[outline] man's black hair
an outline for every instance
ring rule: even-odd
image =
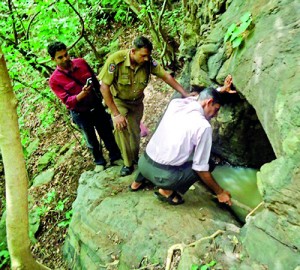
[[[57,51],[66,50],[67,48],[65,44],[61,42],[57,41],[53,42],[48,45],[48,52],[52,58],[54,58]]]
[[[205,86],[193,85],[191,85],[190,88],[190,92],[197,92],[198,94],[205,89]]]
[[[153,46],[150,40],[147,38],[143,36],[139,36],[141,37],[137,37],[133,42],[133,45],[135,49],[147,48],[150,52],[152,51],[153,47]]]

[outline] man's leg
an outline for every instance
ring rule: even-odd
[[[144,171],[150,169],[151,169],[144,156],[144,153],[143,153],[138,161],[138,173],[134,181],[130,186],[130,189],[133,191],[141,189],[141,187],[143,187],[146,180],[146,179],[141,172],[140,169],[141,167]]]
[[[111,163],[112,163],[117,160],[121,159],[121,154],[119,149],[116,143],[112,130],[112,125],[110,116],[107,112],[106,114],[104,107],[102,105],[93,112],[93,118],[94,124],[98,133],[100,137],[103,141],[107,150],[108,150]]]
[[[97,138],[96,135],[95,129],[93,124],[90,120],[91,118],[91,114],[89,113],[79,113],[71,111],[71,115],[74,122],[80,129],[86,141],[87,147],[89,148],[93,155],[95,164],[97,165],[101,165],[105,166],[106,165],[106,161],[103,156],[101,147]]]
[[[115,103],[120,113],[127,118],[128,124],[127,128],[123,130],[119,131],[121,130],[114,129],[114,133],[116,140],[117,143],[119,147],[124,161],[124,165],[120,172],[121,176],[125,176],[130,174],[132,173],[134,169],[133,165],[134,165],[135,154],[131,146],[132,134],[132,130],[131,125],[133,124],[132,121],[133,116],[131,115],[135,113],[133,109],[137,106],[130,105],[118,99],[114,99]]]
[[[192,162],[188,162],[180,166],[170,166],[158,165],[156,164],[144,154],[140,158],[138,163],[139,173],[136,179],[131,185],[131,189],[136,189],[142,184],[145,179],[147,179],[160,188],[159,191],[160,195],[156,194],[157,195],[165,197],[168,202],[172,204],[179,204],[184,203],[180,195],[175,192],[183,194],[189,189],[191,185],[195,183],[199,178],[196,173],[192,169]]]
[[[118,145],[121,152],[122,157],[124,161],[124,165],[128,167],[132,167],[132,155],[130,147],[130,137],[129,132],[127,128],[123,130],[119,130],[114,127],[114,133],[113,131],[116,141],[117,145]],[[126,117],[127,115],[127,111],[128,111],[125,104],[123,104],[123,102],[115,100],[115,102],[117,106],[120,113]]]
[[[129,108],[127,116],[129,130],[130,138],[130,143],[131,151],[133,154],[133,161],[135,162],[139,161],[138,160],[140,145],[140,123],[143,115],[144,107],[143,103],[141,102],[140,104],[136,105],[131,105]]]

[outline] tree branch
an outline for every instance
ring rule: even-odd
[[[14,42],[17,46],[18,42],[18,37],[16,29],[14,14],[12,9],[12,5],[11,0],[8,0],[8,4],[9,10],[11,14],[13,25],[13,31],[15,42]]]
[[[75,8],[69,1],[70,0],[65,0],[66,2],[76,14],[79,18],[81,25],[82,29],[81,27],[81,33],[79,37],[73,44],[68,47],[68,50],[74,47],[80,40],[84,35],[85,30],[84,25],[84,21],[80,14],[79,13]]]
[[[28,26],[26,33],[26,37],[28,41],[30,37],[29,35],[31,26],[36,17],[40,14],[41,11],[38,11],[31,19]],[[57,0],[53,2],[46,7],[48,8],[50,7],[59,1]]]
[[[167,40],[165,40],[162,34],[161,24],[162,18],[166,8],[167,0],[164,0],[164,2],[161,10],[159,15],[158,22],[158,27],[157,27],[159,32],[162,36],[164,41],[164,44],[162,52],[160,56],[160,58],[162,62],[164,69],[165,67],[165,65],[163,59],[166,53],[167,47]]]
[[[38,58],[35,54],[31,53],[29,53],[23,49],[21,48],[11,40],[2,35],[0,35],[0,38],[6,41],[8,45],[10,45],[14,47],[18,52],[20,52],[25,59],[25,60],[29,62],[29,66],[30,64],[34,69],[38,71],[47,79],[54,70],[50,67],[46,65],[37,63],[37,58]],[[31,60],[34,59],[34,61]]]
[[[42,97],[46,98],[51,101],[51,102],[56,103],[55,101],[56,100],[48,96],[42,92],[40,91],[36,88],[28,84],[27,83],[20,80],[16,78],[12,78],[12,80],[17,82],[28,88],[32,89],[37,93],[41,95]]]

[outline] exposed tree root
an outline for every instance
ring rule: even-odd
[[[171,265],[172,261],[173,254],[175,250],[180,250],[182,255],[184,248],[189,247],[195,246],[197,244],[206,240],[215,238],[218,235],[223,233],[225,232],[221,230],[217,230],[216,232],[209,236],[198,239],[198,240],[187,245],[183,243],[172,245],[168,250],[165,270],[170,270]]]
[[[256,209],[260,209],[258,208],[264,204],[264,202],[262,202],[259,204],[253,209],[248,213],[245,219],[246,223],[247,222],[252,214],[256,211],[258,210]]]

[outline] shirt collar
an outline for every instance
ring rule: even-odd
[[[59,66],[57,66],[57,69],[62,71],[66,73],[71,73],[77,70],[79,67],[76,62],[75,63],[72,59],[71,62],[72,62],[72,66],[71,70],[67,70],[63,69]]]
[[[190,96],[192,97],[183,98],[184,102],[189,103],[188,110],[192,111],[194,110],[199,111],[201,115],[205,118],[204,110],[199,101],[198,100],[198,96],[194,97],[196,96]]]

